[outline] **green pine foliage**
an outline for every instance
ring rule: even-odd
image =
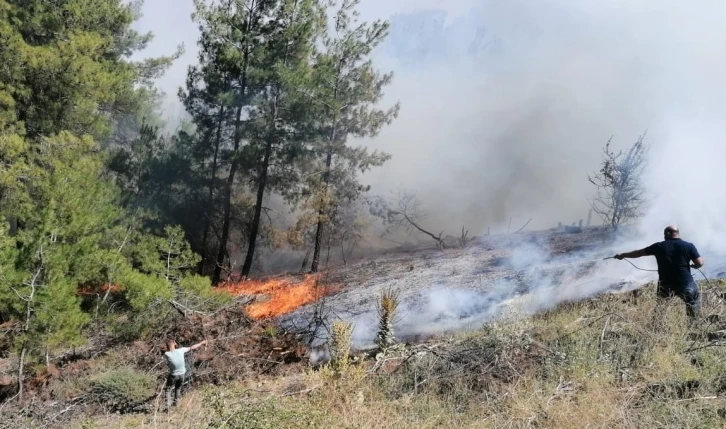
[[[318,271],[325,227],[336,223],[336,214],[342,206],[357,201],[368,188],[361,186],[356,175],[381,165],[390,159],[390,155],[376,151],[369,153],[365,147],[352,147],[347,142],[348,136],[369,137],[377,135],[384,126],[390,124],[398,115],[400,108],[398,103],[386,110],[376,107],[383,97],[383,88],[392,82],[392,73],[382,74],[375,70],[370,57],[373,51],[387,36],[389,24],[383,21],[359,24],[357,6],[360,0],[343,0],[333,17],[333,31],[324,35],[321,41],[323,49],[314,56],[314,71],[311,76],[310,102],[314,109],[315,127],[319,138],[315,140],[314,150],[318,157],[318,168],[323,174],[309,176],[312,197],[310,206],[317,210],[317,222],[311,271]]]
[[[189,68],[186,85],[178,94],[192,119],[171,133],[165,131],[155,81],[182,52],[136,62],[130,56],[144,49],[153,36],[133,30],[132,25],[139,16],[141,1],[109,0],[0,0],[0,245],[0,324],[10,327],[0,343],[0,351],[17,357],[19,378],[24,380],[28,369],[86,343],[91,335],[101,332],[129,339],[149,334],[187,310],[212,311],[230,300],[211,286],[233,272],[235,250],[243,252],[242,275],[250,275],[263,254],[287,243],[298,249],[315,248],[315,268],[319,257],[323,225],[336,242],[361,240],[366,224],[359,216],[361,195],[369,189],[360,185],[357,174],[383,164],[390,156],[347,145],[348,136],[372,136],[397,116],[398,105],[384,111],[376,107],[392,75],[377,73],[369,56],[386,35],[387,23],[356,24],[355,1],[345,0],[329,22],[330,3],[322,0],[233,0],[221,3],[197,0],[193,18],[200,26],[198,63]],[[266,205],[273,198],[299,216],[298,227],[284,238],[281,231],[292,223],[278,224]]]
[[[139,181],[119,183],[105,166],[108,158],[100,148],[114,137],[117,125],[139,115],[151,98],[150,80],[167,66],[173,57],[160,58],[133,64],[127,57],[150,41],[150,35],[140,35],[131,29],[139,6],[118,0],[16,1],[1,0],[0,11],[0,60],[4,65],[0,70],[0,311],[0,322],[10,322],[14,327],[6,344],[20,356],[18,374],[23,378],[23,366],[85,342],[89,332],[86,327],[112,299],[138,314],[171,299],[199,258],[190,251],[182,230],[168,225],[151,235],[127,202],[130,186],[148,185],[142,170],[125,172]],[[203,282],[194,281],[193,293],[208,293]],[[83,305],[89,296],[96,306]]]

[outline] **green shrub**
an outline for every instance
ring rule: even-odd
[[[343,321],[338,320],[333,322],[332,329],[332,365],[335,370],[343,372],[348,366],[352,340],[352,336],[354,327],[352,323],[348,323]]]
[[[91,396],[95,401],[104,405],[112,410],[123,411],[129,411],[148,400],[155,395],[155,377],[151,375],[140,373],[130,368],[120,368],[98,374],[92,377],[90,381]]]

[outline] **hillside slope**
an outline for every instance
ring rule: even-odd
[[[726,280],[701,282],[704,299],[702,321],[692,326],[687,322],[683,303],[677,297],[658,305],[652,282],[656,275],[603,257],[612,253],[613,236],[595,227],[576,234],[554,231],[486,237],[461,248],[400,251],[334,268],[314,281],[332,287],[328,296],[277,317],[254,320],[249,315],[250,305],[265,305],[276,298],[265,293],[274,284],[280,296],[289,299],[295,281],[309,282],[313,277],[285,276],[241,284],[258,294],[242,296],[236,304],[212,315],[191,314],[143,342],[91,346],[38,373],[28,388],[35,395],[29,404],[0,403],[3,418],[0,427],[241,427],[248,428],[569,427],[717,427],[726,424],[726,311]],[[184,345],[210,338],[210,345],[194,354],[195,383],[178,408],[168,411],[162,397],[165,369],[161,359],[163,339],[171,336]],[[383,292],[395,289],[400,297],[394,325],[398,344],[382,353],[372,343],[377,331],[376,306]],[[308,330],[317,319],[317,332]],[[652,269],[646,260],[637,264]]]
[[[726,353],[723,340],[726,329],[723,299],[726,283],[718,282],[713,291],[704,285],[706,321],[689,329],[682,303],[675,298],[657,310],[653,287],[647,287],[639,294],[609,294],[577,303],[565,304],[534,317],[503,320],[471,333],[431,338],[423,344],[397,348],[375,358],[362,356],[340,369],[305,370],[290,376],[265,378],[252,383],[220,386],[190,392],[178,410],[168,414],[96,418],[81,427],[272,428],[418,428],[427,427],[476,428],[499,427],[603,427],[648,428],[721,427],[726,423]]]

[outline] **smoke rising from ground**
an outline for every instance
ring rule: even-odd
[[[401,287],[405,290],[396,320],[395,331],[399,340],[410,340],[418,337],[479,328],[485,323],[510,315],[525,316],[552,308],[564,302],[573,302],[608,292],[631,290],[657,278],[655,273],[636,270],[626,263],[612,260],[602,261],[603,257],[614,253],[613,247],[609,245],[595,251],[574,251],[565,256],[554,256],[546,245],[525,242],[513,248],[510,256],[506,258],[506,266],[513,270],[514,274],[496,279],[483,275],[478,283],[466,285],[440,280],[418,288]],[[356,314],[338,314],[355,324],[353,339],[356,348],[372,348],[377,328],[376,312],[371,310]],[[644,269],[655,269],[654,261],[643,261],[638,263]],[[478,268],[486,267],[492,261],[480,261]],[[445,270],[449,267],[445,264],[437,270]]]

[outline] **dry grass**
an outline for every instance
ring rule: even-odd
[[[352,323],[348,323],[340,320],[333,321],[331,334],[332,346],[332,364],[335,369],[339,371],[344,371],[348,368],[352,340],[352,336],[354,327]]]
[[[565,305],[532,318],[516,318],[487,326],[479,331],[407,348],[396,356],[387,356],[385,362],[355,361],[340,372],[326,368],[292,377],[272,379],[264,386],[217,387],[190,393],[175,413],[158,417],[112,417],[96,421],[96,427],[201,427],[296,428],[319,427],[342,428],[483,428],[496,427],[685,428],[726,426],[726,345],[707,335],[726,328],[724,304],[713,298],[703,308],[703,316],[718,316],[689,329],[683,303],[675,298],[658,311],[652,285],[646,288],[636,302],[630,294],[604,296],[585,302]],[[726,292],[726,283],[719,283],[718,288]]]

